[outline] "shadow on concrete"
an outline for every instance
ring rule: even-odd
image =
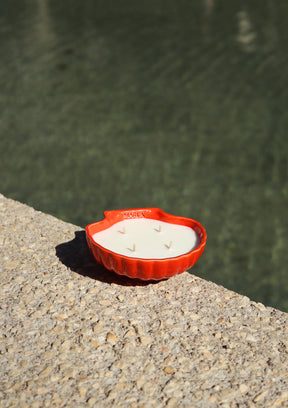
[[[97,262],[91,254],[86,241],[85,231],[77,231],[73,240],[60,244],[56,246],[56,255],[63,264],[73,271],[83,276],[87,276],[93,279],[108,283],[113,283],[125,286],[144,286],[157,283],[157,281],[144,281],[132,279],[127,277],[118,275],[111,271],[109,271]]]

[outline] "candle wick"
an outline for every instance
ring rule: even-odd
[[[133,249],[129,248],[128,248],[131,252],[135,252],[136,248],[135,242],[133,245]]]
[[[122,234],[126,234],[126,231],[124,226],[122,230],[118,230],[118,232]]]
[[[166,243],[165,245],[167,249],[171,249],[172,245],[173,242],[171,240],[168,246]]]
[[[159,229],[155,228],[155,231],[160,232],[161,232],[162,227],[161,226],[160,224],[158,228]]]

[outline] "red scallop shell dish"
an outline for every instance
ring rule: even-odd
[[[204,228],[198,221],[188,218],[168,214],[158,208],[142,208],[138,209],[115,210],[104,212],[105,219],[86,226],[86,238],[90,251],[98,263],[102,264],[107,269],[113,271],[118,274],[131,278],[143,280],[161,280],[183,272],[192,267],[197,261],[203,253],[206,243],[207,236]],[[160,259],[144,259],[122,255],[107,249],[96,243],[93,238],[94,234],[109,228],[113,225],[121,221],[135,218],[144,218],[162,221],[168,223],[181,225],[189,227],[194,230],[198,238],[198,242],[196,247],[190,251],[176,257]]]

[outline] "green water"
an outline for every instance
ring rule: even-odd
[[[206,227],[208,236],[207,247],[201,259],[191,271],[201,277],[211,280],[266,304],[288,311],[288,276],[286,272],[288,261],[288,136],[288,2],[284,0],[204,0],[200,1],[180,0],[113,1],[101,0],[10,0],[0,3],[0,189],[3,194],[68,221],[84,226],[102,218],[103,210],[155,206],[170,213],[195,218]]]

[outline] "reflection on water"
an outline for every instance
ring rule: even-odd
[[[238,30],[237,40],[241,47],[243,51],[250,52],[252,52],[256,50],[256,34],[253,29],[253,27],[248,14],[246,11],[241,11],[237,13],[238,21]]]
[[[104,210],[148,206],[157,206],[168,212],[195,218],[208,229],[208,241],[204,255],[193,269],[193,273],[245,294],[256,300],[288,310],[287,254],[288,154],[287,124],[288,77],[285,68],[287,63],[288,3],[283,1],[276,3],[269,0],[229,1],[205,0],[201,2],[149,0],[144,2],[89,0],[81,3],[75,0],[52,1],[40,0],[0,2],[0,110],[0,154],[1,190],[4,194],[64,219],[82,225],[101,219]]]

